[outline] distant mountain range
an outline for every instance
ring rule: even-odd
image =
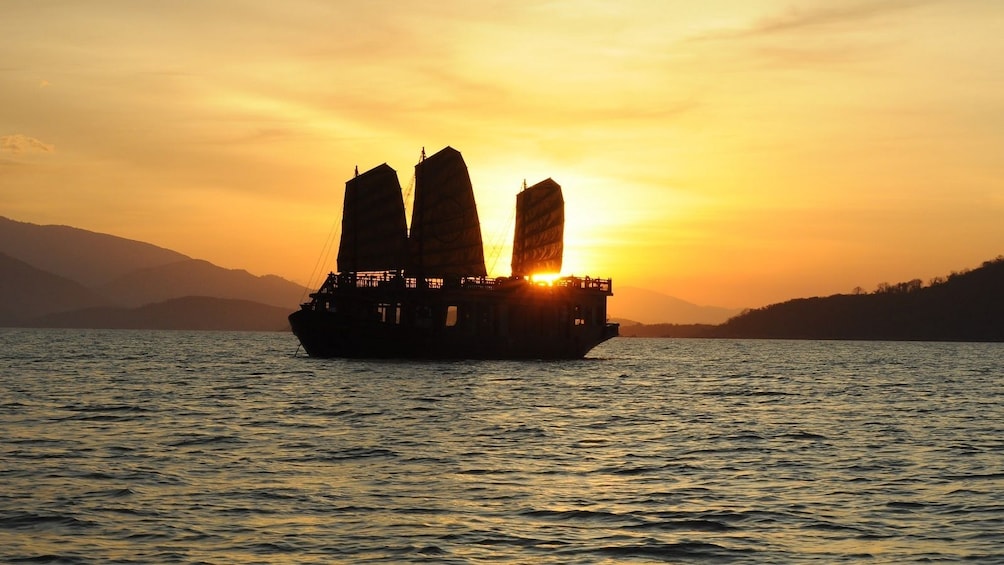
[[[0,322],[0,326],[5,322],[14,322],[52,313],[80,308],[98,306],[107,304],[106,300],[96,292],[75,281],[42,270],[0,252]]]
[[[307,288],[273,275],[255,276],[243,270],[228,269],[150,244],[66,226],[44,226],[0,218],[0,326],[252,330],[288,330],[287,316],[307,294]]]
[[[219,267],[203,260],[190,259],[177,262],[135,270],[96,287],[97,291],[105,297],[114,297],[118,303],[128,306],[137,306],[184,296],[206,296],[238,299],[289,308],[295,307],[304,296],[304,287],[273,275],[255,276],[243,270],[230,270]]]
[[[731,309],[712,306],[701,306],[670,296],[653,291],[629,286],[618,286],[614,284],[614,295],[608,300],[608,314],[623,325],[667,323],[671,322],[679,324],[719,324],[740,313],[741,309]]]
[[[189,260],[188,256],[150,244],[66,226],[30,224],[0,217],[0,252],[43,271],[69,279],[88,287],[104,284],[136,270]]]
[[[103,306],[53,313],[31,319],[23,325],[34,327],[86,328],[137,329],[278,331],[288,328],[287,317],[291,309],[242,300],[197,296],[188,296],[133,308]]]

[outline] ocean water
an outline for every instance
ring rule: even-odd
[[[382,362],[312,359],[302,356],[290,334],[0,329],[0,563],[801,563],[1004,562],[1004,344],[615,339],[574,362]]]

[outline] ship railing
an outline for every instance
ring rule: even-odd
[[[612,292],[612,279],[593,278],[588,276],[584,277],[570,276],[557,279],[551,284],[565,288],[577,288],[587,290],[593,290],[608,293]]]
[[[520,277],[513,278],[507,277],[490,278],[485,276],[461,277],[453,279],[406,277],[396,272],[349,273],[330,273],[317,294],[324,294],[338,288],[374,288],[429,289],[455,288],[491,290],[510,284],[514,281],[525,280]],[[573,276],[560,277],[549,284],[554,287],[580,289],[610,293],[612,289],[612,279]]]
[[[462,277],[454,279],[423,277],[406,277],[396,272],[378,272],[356,273],[350,272],[346,273],[330,273],[321,288],[320,293],[324,293],[325,288],[333,289],[338,288],[398,288],[411,289],[470,288],[490,288],[495,284],[495,280],[484,277]]]
[[[339,288],[376,288],[397,283],[404,285],[404,278],[392,273],[337,273],[331,272],[327,277],[317,294],[324,294]]]

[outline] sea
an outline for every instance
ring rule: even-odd
[[[616,338],[577,361],[470,361],[426,362],[311,359],[284,333],[0,329],[0,563],[113,564],[156,563],[1004,563],[1004,344]]]

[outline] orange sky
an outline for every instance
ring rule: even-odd
[[[601,2],[584,1],[446,2],[292,0],[55,2],[14,0],[3,4],[0,38],[0,214],[24,222],[64,224],[150,242],[225,266],[306,282],[339,215],[342,188],[354,170],[389,162],[407,187],[422,146],[431,152],[450,144],[463,152],[471,173],[481,214],[489,269],[507,275],[514,197],[521,185],[552,177],[563,186],[567,204],[566,273],[614,277],[616,285],[642,286],[700,304],[742,307],[947,274],[1004,254],[1004,3],[976,0]]]

